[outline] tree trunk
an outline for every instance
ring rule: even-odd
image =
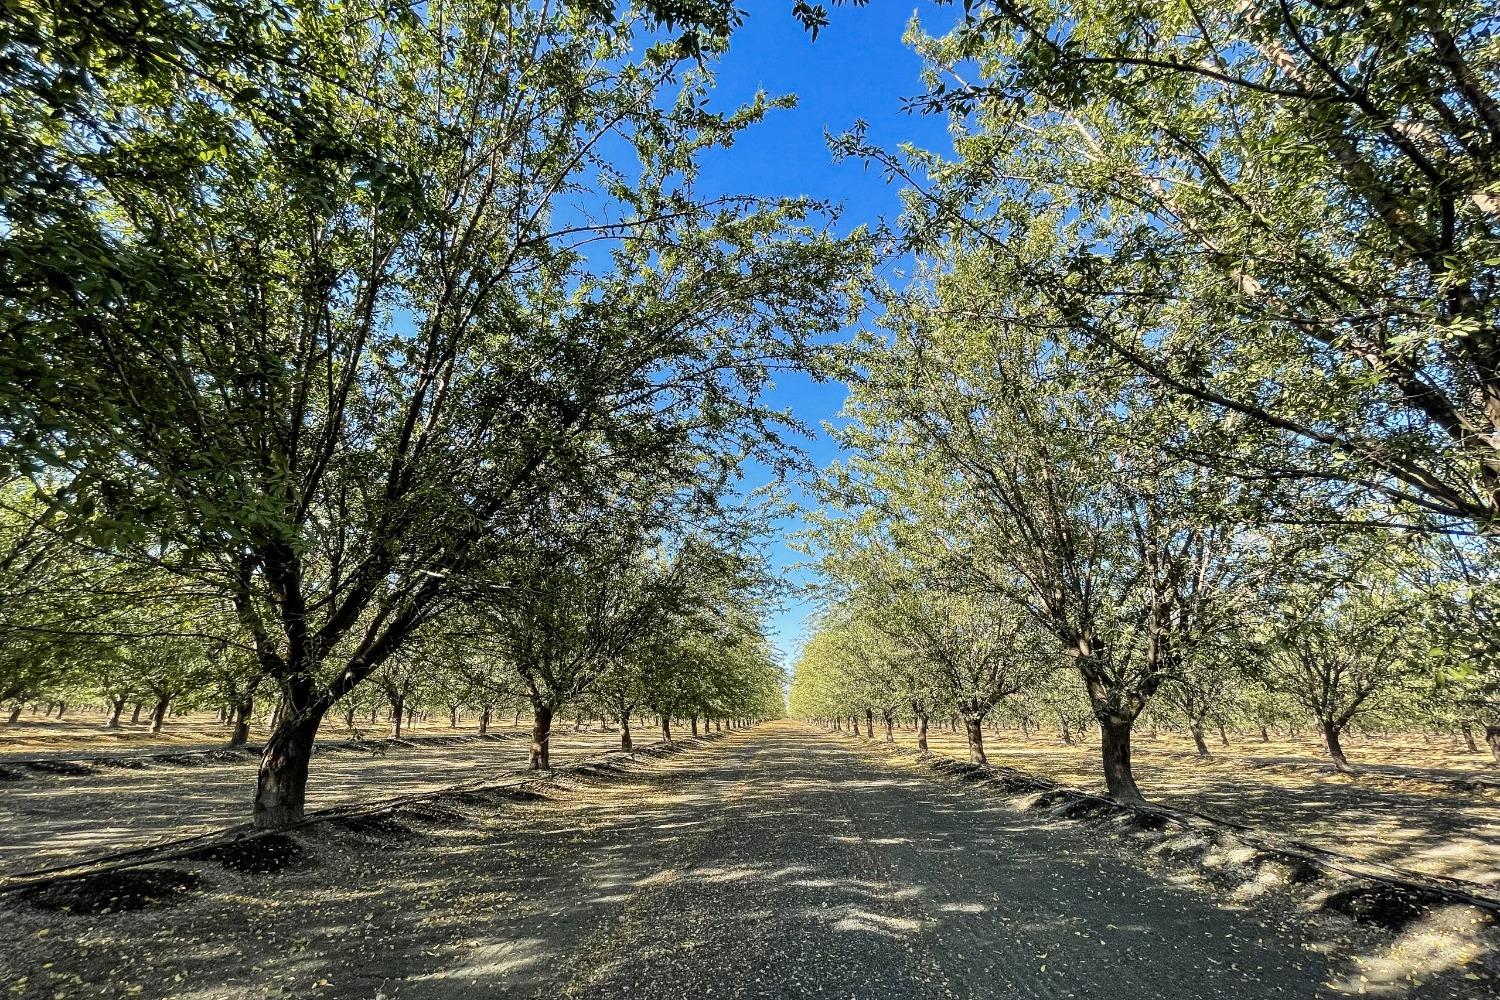
[[[631,751],[633,748],[633,740],[630,725],[630,714],[629,710],[625,710],[620,713],[621,734],[620,745],[622,751]]]
[[[133,708],[131,720],[131,725],[139,724],[141,712],[143,707],[142,703],[137,701],[133,704]]]
[[[1102,761],[1108,796],[1119,800],[1129,802],[1145,802],[1134,778],[1131,760],[1131,733],[1134,720],[1111,716],[1106,718],[1100,718]]]
[[[1197,751],[1198,757],[1210,757],[1211,755],[1204,737],[1201,723],[1197,721],[1190,721],[1190,731],[1194,741]]]
[[[61,720],[69,704],[65,701],[60,701],[58,704],[57,719]],[[1471,747],[1472,745],[1472,735],[1471,737]]]
[[[478,736],[485,737],[488,733],[491,716],[491,710],[490,706],[483,706],[478,724]]]
[[[278,829],[300,822],[304,814],[308,773],[314,742],[324,711],[283,704],[277,714],[278,724],[268,738],[260,759],[253,819],[254,827],[261,829]],[[287,694],[282,699],[295,698],[297,694]],[[303,692],[302,697],[307,698],[311,692]]]
[[[865,712],[866,737],[872,739],[874,734],[873,725],[873,709],[867,708]]]
[[[21,703],[17,702],[13,706],[8,718],[8,724],[16,724],[21,716],[23,707]]]
[[[123,697],[110,702],[111,713],[106,726],[107,729],[116,729],[120,728],[120,720],[126,700]]]
[[[404,702],[404,695],[397,695],[390,697],[391,711],[390,717],[392,738],[400,738],[402,734]]]
[[[528,767],[532,770],[550,770],[550,733],[554,710],[548,705],[535,705]]]
[[[1068,718],[1065,714],[1060,714],[1059,718],[1061,726],[1061,741],[1066,745],[1072,745],[1074,742]]]
[[[1468,751],[1477,753],[1479,749],[1476,742],[1473,726],[1470,721],[1466,720],[1461,723],[1461,733],[1465,741]]]
[[[1322,721],[1321,724],[1325,746],[1334,763],[1336,770],[1345,773],[1353,773],[1353,769],[1346,757],[1341,745],[1340,733],[1341,727],[1332,721]]]
[[[888,744],[894,743],[893,728],[893,717],[889,712],[883,715],[884,731],[884,742]]]
[[[1228,747],[1229,743],[1225,724],[1222,721],[1217,724],[1221,742],[1221,746]]]
[[[249,728],[249,720],[253,711],[253,697],[248,696],[233,707],[233,728],[227,745],[230,749],[244,746],[248,742]]]
[[[928,717],[924,714],[917,714],[917,743],[919,751],[923,753],[928,753]]]
[[[155,734],[160,733],[165,719],[170,699],[169,697],[163,697],[158,699],[154,706],[152,711],[150,733]]]
[[[696,714],[690,716],[691,736],[695,738],[699,735],[698,726],[698,718]]]
[[[976,718],[965,718],[965,728],[970,758],[971,762],[987,766],[988,762],[983,745],[983,738],[982,719]]]
[[[1500,765],[1500,725],[1488,725],[1485,730],[1485,738],[1491,750],[1495,763]]]
[[[722,732],[722,720],[718,719],[715,719],[715,732]]]
[[[1269,734],[1266,726],[1262,725],[1260,728],[1260,737],[1262,743],[1269,743]]]
[[[663,741],[669,744],[673,742],[670,726],[670,717],[666,714],[660,714],[660,724]]]
[[[456,730],[458,727],[458,712],[456,706],[450,706],[450,729]]]

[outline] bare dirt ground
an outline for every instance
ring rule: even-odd
[[[155,765],[139,770],[100,768],[84,775],[36,777],[0,784],[0,876],[84,861],[97,856],[237,824],[249,819],[256,769],[254,756],[230,762],[187,766]],[[437,747],[402,746],[375,753],[330,754],[314,757],[309,784],[309,809],[388,799],[480,778],[496,780],[525,769],[529,742],[521,733],[502,728],[498,734],[510,738]],[[567,725],[553,735],[551,755],[555,766],[618,747],[619,733],[606,731],[573,732]]]
[[[1155,802],[1258,828],[1272,834],[1368,860],[1500,887],[1500,789],[1457,790],[1432,778],[1493,775],[1488,755],[1469,754],[1447,745],[1408,740],[1352,741],[1347,748],[1355,763],[1367,765],[1353,777],[1335,772],[1310,741],[1261,743],[1235,737],[1229,748],[1214,746],[1211,759],[1198,758],[1181,738],[1152,740],[1143,736],[1133,758],[1141,790]],[[1085,790],[1103,791],[1097,744],[1066,745],[1047,735],[1021,740],[1011,734],[986,734],[986,748],[991,764],[1012,767]],[[931,750],[967,760],[963,736],[934,729],[929,739]],[[896,731],[898,744],[915,745],[914,735]]]
[[[0,981],[16,997],[331,998],[394,1000],[587,997],[591,1000],[713,998],[1058,998],[1186,1000],[1360,995],[1474,998],[1494,996],[1495,970],[1460,931],[1428,931],[1421,948],[1328,914],[1304,914],[1272,893],[1253,904],[1233,904],[1150,871],[1128,849],[1073,824],[1048,822],[1007,809],[990,791],[936,777],[789,722],[765,725],[604,783],[564,780],[537,802],[450,801],[443,812],[364,831],[319,826],[293,834],[292,861],[279,871],[252,873],[209,861],[172,865],[175,883],[196,885],[166,903],[126,912],[66,912],[5,897],[0,912],[10,947],[0,950]]]
[[[42,716],[27,709],[15,724],[0,723],[0,761],[12,758],[59,755],[101,755],[123,752],[177,751],[223,747],[230,731],[209,712],[195,712],[169,718],[160,734],[151,734],[149,720],[131,724],[128,709],[118,730],[105,729],[107,714],[87,709],[69,710],[62,720]],[[370,723],[366,714],[351,728],[344,727],[342,715],[327,718],[319,736],[324,742],[356,738],[382,738],[390,735],[390,725],[383,721]],[[450,730],[447,718],[423,720],[403,729],[403,736],[459,735],[478,732],[474,719],[461,719],[459,728]],[[264,719],[256,718],[251,724],[250,741],[255,744],[265,736]],[[494,719],[491,730],[510,729],[514,720],[508,715]],[[559,727],[571,728],[573,720],[559,720]],[[521,719],[523,728],[530,721]]]

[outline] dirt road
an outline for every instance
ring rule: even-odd
[[[1356,957],[1370,958],[1371,939],[1355,929],[1260,907],[1231,911],[1203,892],[1174,885],[1086,828],[1048,823],[1007,809],[988,791],[893,765],[795,723],[773,722],[608,783],[561,789],[544,801],[472,809],[429,826],[421,837],[370,830],[371,841],[330,831],[297,834],[307,864],[272,874],[248,875],[202,865],[202,889],[168,907],[87,917],[10,906],[0,916],[21,946],[0,961],[0,982],[29,977],[23,995],[238,997],[311,996],[395,1000],[482,998],[975,998],[1308,998],[1370,992],[1413,997],[1492,996],[1495,984],[1483,963],[1389,983],[1361,983]]]

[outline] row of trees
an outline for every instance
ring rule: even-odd
[[[536,716],[535,757],[544,766],[551,716],[608,678],[619,703],[765,715],[772,666],[753,618],[766,589],[751,553],[768,497],[747,494],[739,473],[747,459],[779,473],[793,460],[764,392],[775,370],[802,362],[811,340],[840,326],[869,260],[864,238],[835,238],[820,204],[699,192],[696,164],[781,103],[764,97],[721,111],[710,104],[711,65],[739,18],[728,3],[545,4],[446,0],[421,5],[105,2],[28,5],[8,13],[0,43],[8,84],[0,93],[0,453],[7,500],[3,656],[8,697],[31,695],[79,662],[120,664],[133,680],[203,668],[227,703],[267,695],[277,703],[259,767],[254,822],[272,828],[301,817],[313,740],[327,716],[376,679],[444,661],[483,690],[521,688]]]
[[[1382,699],[1428,699],[1471,726],[1497,722],[1495,531],[1500,324],[1495,302],[1500,254],[1500,70],[1484,5],[1226,4],[993,0],[968,4],[957,28],[939,39],[911,31],[930,68],[922,109],[951,115],[956,156],[876,149],[857,129],[837,142],[841,154],[874,160],[908,184],[903,232],[924,265],[912,287],[888,292],[883,331],[857,344],[843,373],[854,385],[841,438],[852,457],[825,477],[826,515],[811,532],[829,588],[830,609],[798,672],[799,706],[815,716],[940,701],[975,733],[994,705],[1067,670],[1101,728],[1102,766],[1111,795],[1140,798],[1130,764],[1131,729],[1144,710],[1166,697],[1200,720],[1231,679],[1248,677],[1315,718],[1336,761],[1349,722]]]

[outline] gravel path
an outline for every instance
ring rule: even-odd
[[[1493,972],[1482,963],[1413,975],[1387,962],[1393,940],[1344,921],[1260,904],[1236,911],[1152,872],[1133,851],[1083,827],[1049,822],[1005,808],[993,793],[862,752],[794,722],[766,724],[620,777],[561,781],[540,800],[502,804],[453,800],[448,813],[402,821],[407,830],[311,828],[295,836],[304,863],[271,874],[249,874],[210,864],[186,866],[200,886],[176,902],[129,913],[47,913],[16,902],[0,913],[15,948],[0,950],[0,983],[21,981],[20,997],[131,996],[250,1000],[291,996],[365,1000],[814,998],[872,1000],[1022,998],[1169,1000],[1332,997],[1363,993],[1362,971],[1382,972],[1370,993],[1417,998],[1494,996]]]
[[[893,768],[809,730],[786,723],[771,725],[683,762],[645,798],[631,798],[630,811],[577,830],[559,866],[519,893],[544,905],[497,912],[465,961],[403,984],[392,996],[425,1000],[510,996],[611,998],[750,997],[904,998],[1129,997],[1133,998],[1314,997],[1336,971],[1304,927],[1219,908],[1202,894],[1164,884],[1127,857],[1107,854],[1082,830],[1044,825],[1003,808],[982,792]]]

